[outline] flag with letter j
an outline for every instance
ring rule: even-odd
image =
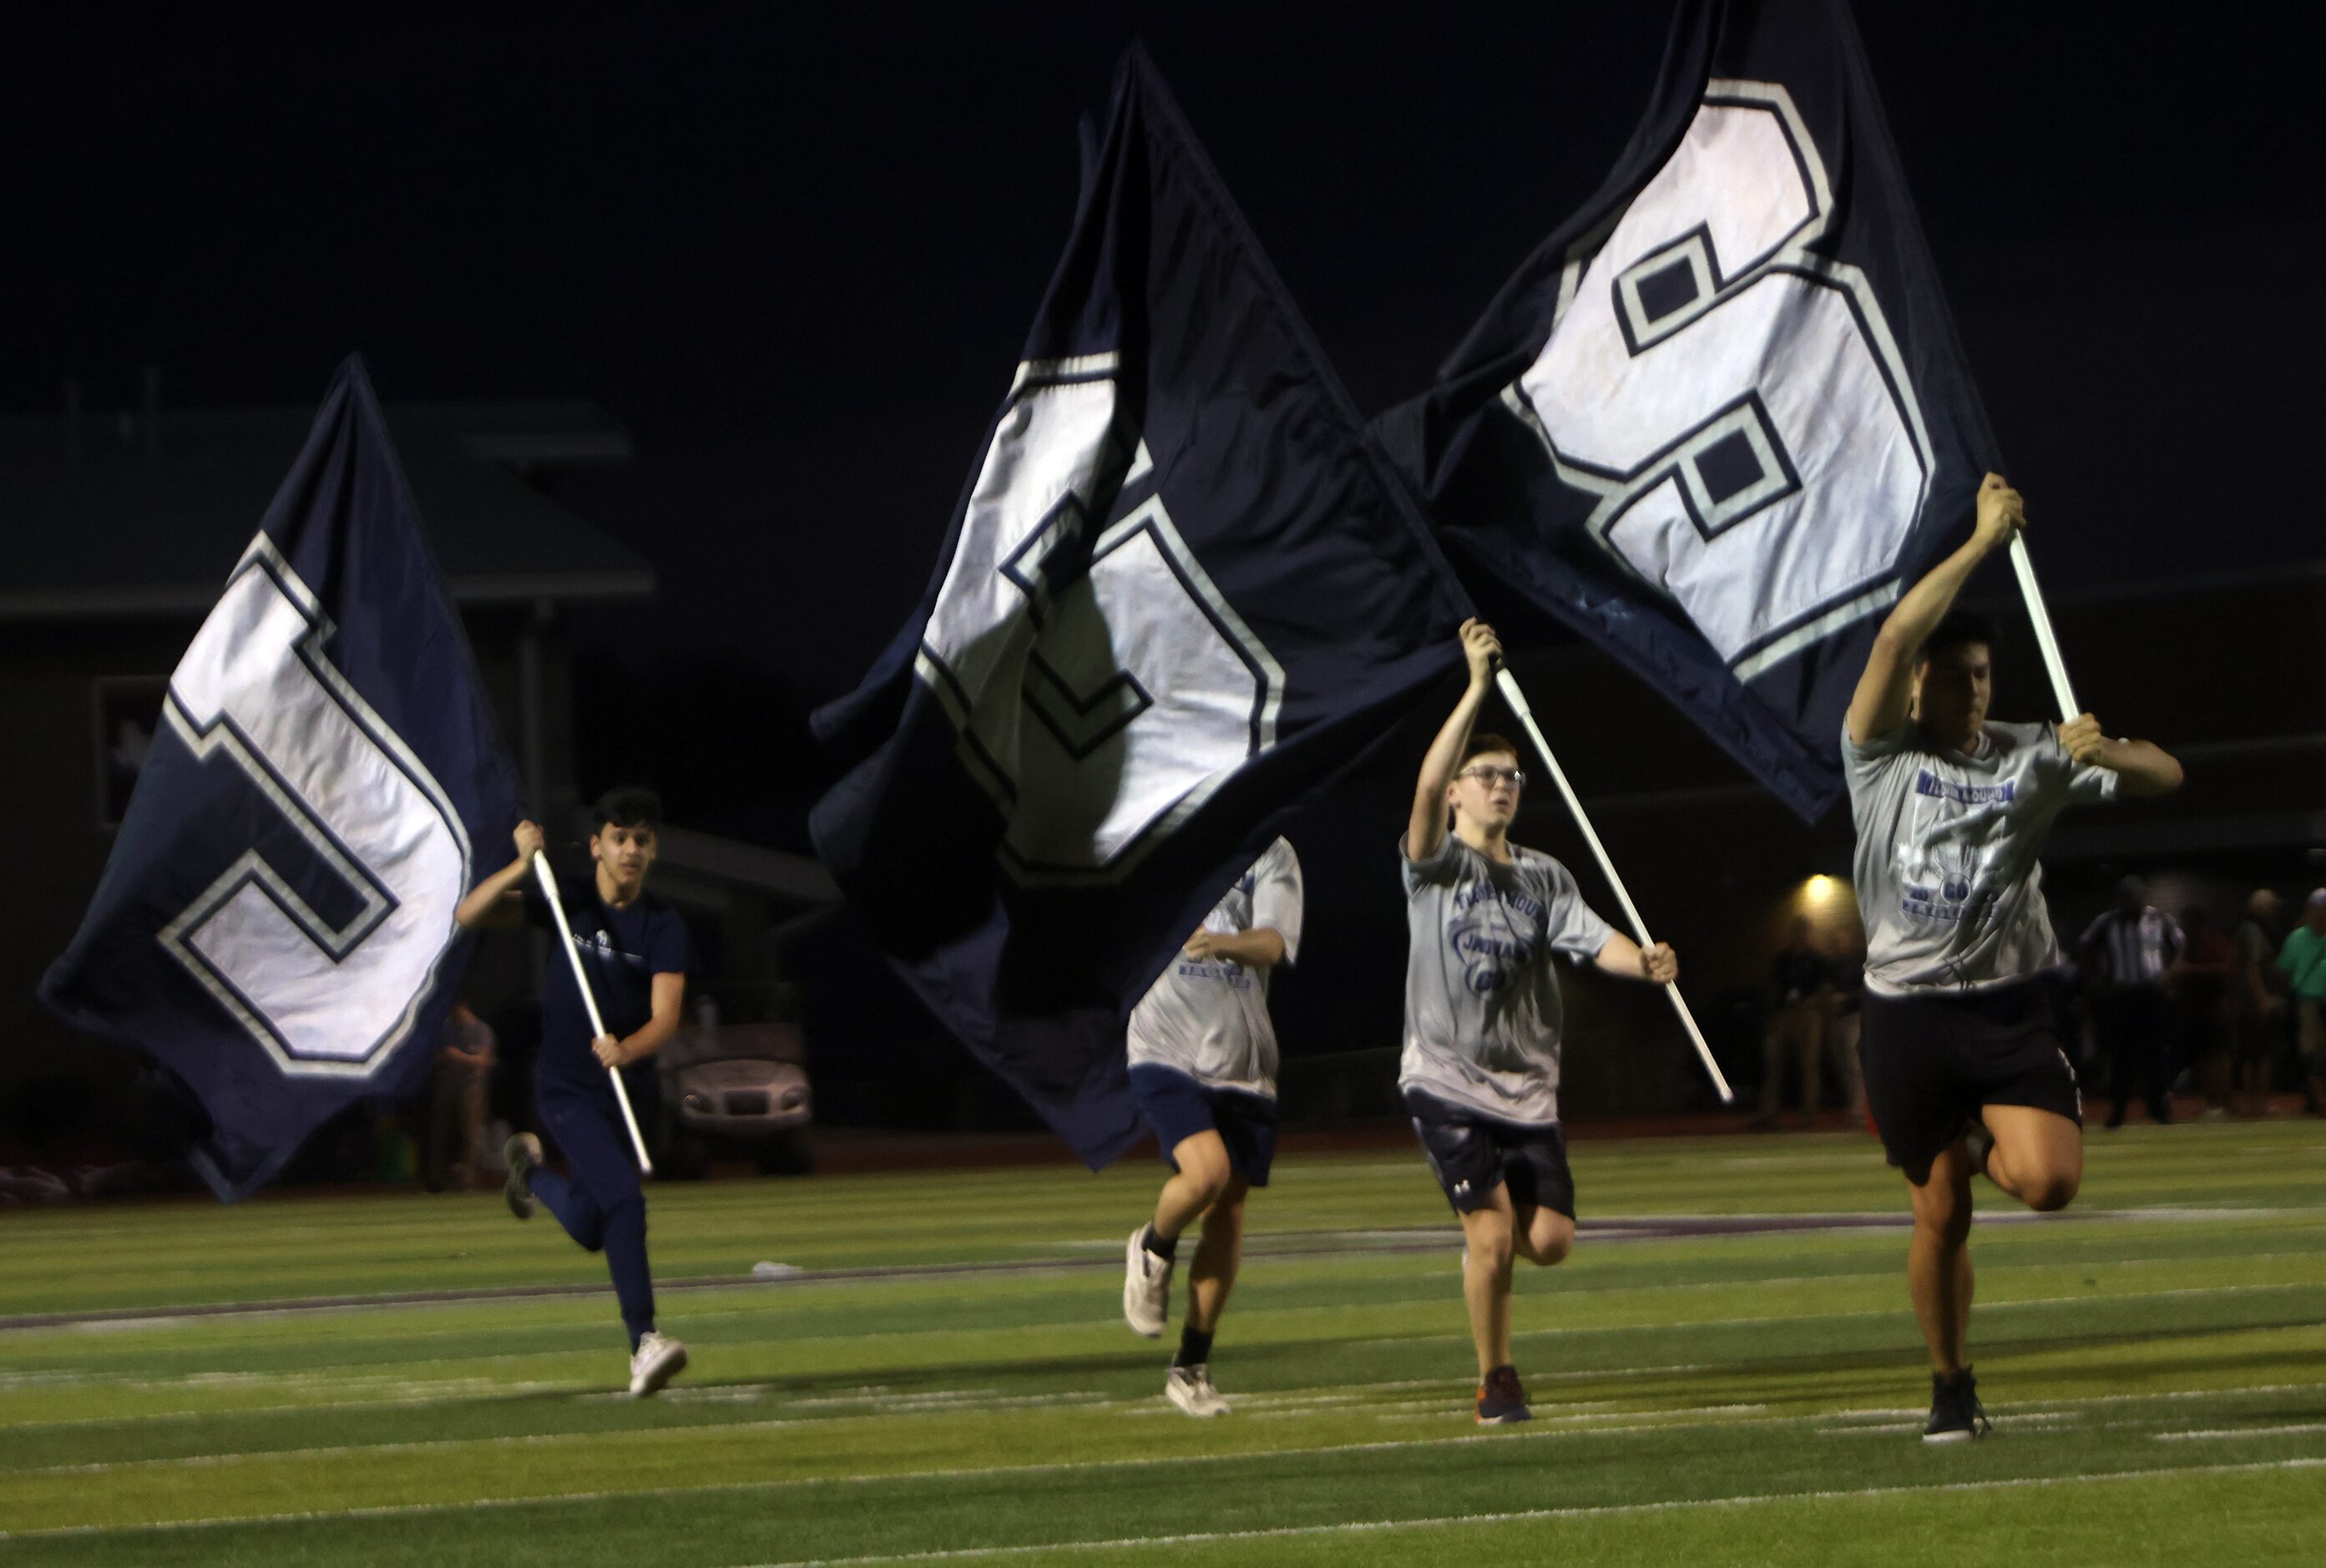
[[[1139,1131],[1124,1067],[1123,1020],[1172,954],[1308,795],[1332,779],[1454,663],[1462,594],[1150,63],[1134,50],[1119,76],[1110,119],[1090,159],[1072,232],[948,531],[925,602],[854,694],[817,714],[818,729],[850,768],[811,817],[816,846],[882,948],[930,1009],[1094,1165],[1121,1153]]]
[[[463,958],[452,912],[470,883],[472,842],[496,840],[516,817],[517,792],[457,616],[444,593],[361,361],[352,358],[339,369],[302,453],[170,681],[155,740],[82,927],[41,985],[42,1000],[71,1023],[144,1050],[191,1088],[209,1117],[192,1162],[221,1199],[239,1198],[272,1177],[315,1126],[358,1098],[405,1090],[428,1060]]]
[[[1840,792],[1836,736],[1875,628],[1906,585],[1969,520],[1977,484],[2000,462],[1924,243],[1860,45],[1843,0],[1683,0],[1649,110],[1611,177],[1521,266],[1421,397],[1382,416],[1383,437],[1425,496],[1458,569],[1488,572],[1596,642],[1668,696],[1796,811],[1814,819]]]

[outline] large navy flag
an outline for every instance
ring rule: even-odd
[[[1073,232],[954,520],[924,604],[854,695],[817,714],[818,728],[852,766],[811,817],[816,845],[883,948],[935,1013],[1019,1090],[1093,1166],[1122,1152],[1137,1133],[1124,1066],[1123,1019],[1170,955],[1308,794],[1339,773],[1457,658],[1452,633],[1467,609],[1432,543],[1154,70],[1135,50],[1119,77],[1111,118],[1088,167]]]
[[[211,1124],[193,1160],[222,1199],[241,1196],[270,1178],[316,1125],[358,1097],[400,1090],[426,1062],[462,958],[452,912],[470,883],[472,835],[498,835],[516,819],[517,791],[461,630],[420,531],[418,515],[359,359],[338,370],[305,447],[171,680],[154,742],[80,932],[42,980],[42,999],[70,1022],[138,1047],[172,1070],[200,1099]]]
[[[1805,817],[1819,816],[1840,790],[1836,735],[1878,620],[1941,541],[1968,521],[1979,478],[1999,460],[1921,236],[1857,38],[1842,0],[1684,0],[1649,112],[1608,182],[1519,269],[1423,397],[1383,416],[1383,437],[1427,497],[1458,566],[1491,572],[1594,639],[1662,691]]]

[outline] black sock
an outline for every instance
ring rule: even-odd
[[[1150,1222],[1143,1236],[1141,1245],[1145,1250],[1168,1261],[1175,1260],[1177,1237],[1165,1238],[1158,1236]]]
[[[1185,1367],[1206,1365],[1214,1337],[1212,1333],[1196,1330],[1191,1326],[1184,1325],[1180,1347],[1172,1363],[1173,1367]]]

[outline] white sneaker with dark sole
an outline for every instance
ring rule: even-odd
[[[538,1201],[528,1187],[530,1171],[544,1162],[544,1152],[538,1138],[531,1133],[520,1133],[509,1138],[504,1147],[504,1158],[508,1172],[504,1190],[505,1200],[512,1214],[520,1220],[529,1219],[536,1210]]]
[[[629,1395],[634,1398],[647,1398],[657,1392],[688,1365],[688,1353],[682,1342],[650,1330],[643,1335],[630,1363]]]
[[[1127,1246],[1123,1306],[1124,1320],[1134,1331],[1147,1338],[1159,1338],[1167,1321],[1173,1263],[1147,1250],[1142,1243],[1149,1227],[1143,1226],[1130,1234]]]
[[[1205,1364],[1190,1367],[1171,1367],[1167,1375],[1166,1394],[1171,1402],[1185,1414],[1193,1417],[1209,1417],[1228,1414],[1232,1408],[1213,1385]]]

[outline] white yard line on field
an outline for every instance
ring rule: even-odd
[[[749,1483],[711,1483],[703,1488],[645,1489],[636,1496],[674,1491],[853,1485],[1199,1462],[1207,1460],[1274,1460],[1296,1455],[1368,1451],[1515,1438],[1607,1437],[1699,1430],[1847,1423],[1819,1435],[1874,1434],[1909,1430],[1922,1423],[1891,1420],[1913,1413],[1893,1408],[1765,1414],[1767,1405],[1746,1404],[1623,1409],[1603,1400],[1589,1410],[1562,1405],[1562,1414],[1541,1416],[1527,1430],[1263,1451],[1223,1456],[1186,1455],[799,1478]],[[529,1448],[637,1434],[630,1433],[578,1432],[407,1441],[362,1445],[330,1445],[26,1468],[10,1473],[18,1478],[207,1468],[273,1461],[383,1456],[462,1448]],[[2128,1403],[2221,1399],[2326,1389],[2324,1382],[2199,1390],[2176,1390],[1996,1404],[1996,1414],[2014,1423],[2058,1423],[2088,1408]],[[1405,1400],[1353,1409],[1252,1411],[1253,1415],[1326,1414],[1363,1415],[1388,1423],[1457,1421],[1469,1413],[1465,1384],[1403,1380],[1355,1386],[1395,1392],[1427,1386],[1446,1386],[1448,1395],[1428,1414],[1414,1414],[1423,1401]],[[720,1435],[829,1424],[830,1418],[777,1418],[656,1430],[657,1439],[693,1433]],[[343,1510],[349,1516],[567,1501],[602,1495],[588,1492],[447,1504],[397,1505]],[[1093,1395],[1061,1398],[1084,1411],[1114,1403],[1123,1416],[1176,1417],[1178,1414],[1156,1397],[1128,1404]],[[235,1522],[198,1518],[124,1528],[180,1528]],[[2136,1420],[2097,1423],[2089,1430],[2147,1426]],[[1262,1394],[1237,1403],[1256,1404],[1270,1396]],[[1279,1399],[1299,1391],[1277,1391]]]
[[[1512,1331],[1514,1339],[1667,1329],[1698,1330],[1772,1324],[1797,1324],[1905,1315],[1907,1307],[1898,1307],[1797,1314],[1775,1314],[1707,1320],[1679,1320],[1596,1325],[1565,1325]],[[2081,1307],[2177,1298],[2326,1290],[2326,1281],[2203,1287],[2186,1287],[2107,1294],[2042,1297],[1978,1303],[1982,1317],[1997,1312],[2069,1306]],[[1465,1333],[1439,1333],[1351,1341],[1354,1348],[1371,1349],[1440,1342],[1470,1342]],[[2219,1331],[2245,1331],[2233,1326]]]
[[[981,1547],[822,1559],[800,1559],[755,1565],[758,1568],[877,1568],[880,1565],[928,1562],[988,1560],[1008,1557],[1324,1537],[1525,1522],[1541,1522],[1786,1504],[2093,1485],[2120,1480],[2281,1471],[2326,1467],[2326,1457],[2238,1464],[2181,1467],[2073,1476],[2011,1479],[1921,1485],[1736,1495],[1720,1498],[1347,1522],[1342,1524]]]
[[[582,1358],[591,1352],[564,1347],[476,1357],[408,1358],[396,1364],[405,1377],[382,1377],[376,1362],[332,1363],[281,1372],[203,1370],[171,1378],[116,1380],[86,1371],[18,1374],[25,1389],[79,1385],[129,1388],[156,1393],[175,1388],[357,1386],[367,1404],[377,1386],[411,1390],[414,1397],[438,1397],[467,1392],[492,1394],[551,1390],[566,1386],[554,1380],[498,1385],[479,1378],[447,1378],[439,1383],[409,1377],[412,1371],[438,1367],[453,1369]],[[2185,1287],[1982,1302],[1981,1313],[2180,1298],[2326,1290],[2326,1280]],[[1803,1314],[1770,1314],[1716,1319],[1629,1320],[1623,1323],[1566,1325],[1518,1330],[1520,1339],[1661,1329],[1692,1330],[1884,1317],[1904,1313],[1903,1306]],[[1114,1329],[1120,1320],[1110,1318],[967,1328],[956,1327],[786,1337],[786,1347],[983,1336],[1005,1337]],[[1577,1300],[1605,1296],[1831,1283],[1834,1278],[1855,1275],[1558,1288],[1546,1300]],[[1246,1319],[1277,1321],[1363,1311],[1337,1303],[1250,1310]],[[1468,1339],[1459,1332],[1368,1339],[1350,1342],[1366,1348]],[[1994,1274],[2063,1266],[2043,1264],[1998,1265],[1985,1272]],[[287,1408],[334,1409],[339,1402],[322,1400]],[[11,1391],[10,1383],[0,1378],[0,1395]],[[0,1427],[18,1424],[0,1417]]]

